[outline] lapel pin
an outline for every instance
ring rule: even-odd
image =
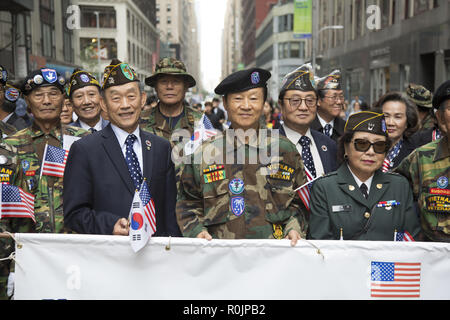
[[[327,146],[326,145],[322,145],[322,147],[321,147],[324,152],[327,152],[328,150]]]
[[[377,184],[376,188],[377,186],[377,189],[381,190],[383,186],[382,184]]]
[[[355,189],[356,188],[352,185],[349,185],[349,189],[350,191],[354,191]]]
[[[145,141],[147,148],[147,150],[150,151],[151,147],[151,142],[148,140]]]

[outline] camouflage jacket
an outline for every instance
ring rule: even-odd
[[[16,148],[7,144],[2,141],[0,144],[0,175],[2,183],[11,183],[16,180],[19,166]],[[6,292],[6,288],[9,272],[10,264],[10,260],[0,261],[0,300],[7,299]],[[7,258],[14,250],[14,241],[11,239],[0,238],[0,258]],[[0,219],[0,232],[9,231],[7,219]]]
[[[418,202],[420,211],[422,228],[427,238],[432,241],[450,241],[450,190],[449,186],[450,172],[450,148],[448,136],[430,143],[417,149],[412,153],[397,167],[396,171],[406,177],[412,185],[414,197]]]
[[[154,134],[158,136],[162,137],[171,142],[173,148],[177,143],[178,139],[176,140],[172,139],[172,134],[176,131],[182,129],[188,130],[190,134],[189,137],[193,135],[194,129],[194,125],[202,118],[202,114],[189,106],[184,107],[184,115],[178,122],[172,130],[170,124],[165,118],[160,111],[159,103],[157,106],[141,114],[140,123],[140,127],[144,130]]]
[[[6,219],[8,224],[8,231],[24,233],[28,232],[49,233],[59,233],[64,232],[63,221],[63,207],[62,203],[63,179],[44,175],[40,179],[40,173],[44,150],[47,143],[54,146],[62,148],[63,144],[62,137],[66,135],[80,137],[87,135],[90,132],[80,128],[64,125],[54,129],[49,134],[45,134],[35,123],[33,125],[18,132],[16,134],[5,139],[6,143],[17,148],[18,155],[18,159],[20,166],[14,184],[35,196],[35,213],[36,225],[31,219],[19,218],[10,218]]]
[[[2,134],[2,139],[6,138],[8,136],[15,134],[17,131],[17,129],[13,126],[7,123],[5,123],[2,121],[0,121],[0,130]]]
[[[227,135],[233,130],[226,130],[223,135],[216,136],[206,141],[191,157],[191,164],[186,164],[182,173],[176,209],[177,219],[184,236],[195,237],[206,229],[214,238],[225,239],[282,239],[292,230],[298,231],[302,237],[305,237],[307,226],[306,209],[294,190],[306,182],[303,163],[297,149],[290,141],[283,137],[276,138],[272,137],[273,131],[268,130],[269,136],[265,142],[243,144]],[[213,161],[208,161],[208,154],[219,156]],[[279,151],[276,155],[273,150]]]

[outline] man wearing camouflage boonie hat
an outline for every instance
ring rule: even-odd
[[[402,161],[396,171],[406,177],[409,181],[413,189],[414,198],[418,203],[420,211],[421,223],[425,236],[424,240],[450,242],[450,187],[449,185],[450,173],[450,79],[437,88],[432,101],[439,127],[443,129],[443,137],[437,140],[418,148]]]
[[[184,63],[174,58],[162,58],[157,65],[153,75],[145,79],[145,83],[155,89],[159,100],[157,106],[141,113],[140,127],[144,130],[162,137],[171,142],[174,157],[176,176],[178,182],[184,159],[184,145],[189,141],[194,132],[194,127],[201,119],[202,113],[185,104],[185,96],[188,90],[196,85],[195,79],[186,70]]]
[[[421,130],[433,128],[435,127],[435,118],[433,117],[432,94],[428,89],[421,85],[410,83],[406,89],[406,93],[409,99],[416,104],[419,113],[419,117],[421,122]]]

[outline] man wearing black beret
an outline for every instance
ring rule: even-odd
[[[129,234],[128,218],[135,190],[140,190],[145,179],[155,204],[156,220],[156,232],[154,236],[180,236],[175,216],[176,190],[174,168],[171,158],[171,147],[168,141],[153,134],[144,131],[139,128],[139,119],[142,108],[146,102],[146,94],[141,89],[140,82],[135,72],[129,64],[114,59],[105,69],[103,80],[103,92],[102,109],[108,116],[110,123],[106,128],[74,143],[68,156],[64,185],[67,192],[64,195],[64,223],[74,231],[87,234],[121,235],[125,236]]]
[[[8,72],[4,67],[0,65],[0,119],[7,126],[2,126],[2,132],[10,135],[16,131],[24,129],[27,125],[25,120],[18,116],[15,112],[16,107],[16,103],[20,95],[20,90],[13,85],[8,79]],[[11,126],[17,130],[12,130]]]
[[[305,237],[307,224],[305,208],[294,190],[306,182],[303,165],[299,153],[293,144],[284,137],[278,136],[276,131],[260,130],[260,119],[267,96],[267,82],[271,75],[267,70],[256,68],[235,72],[223,80],[215,89],[215,93],[223,96],[223,105],[227,112],[231,127],[220,134],[206,141],[194,153],[182,172],[177,203],[177,217],[184,236],[208,239],[291,239],[291,245],[295,245],[300,238]],[[214,159],[209,159],[210,152]]]
[[[422,227],[425,235],[425,240],[450,242],[450,188],[449,184],[450,174],[450,144],[449,140],[450,134],[450,79],[441,85],[436,91],[432,101],[439,127],[443,129],[442,138],[425,145],[417,149],[401,162],[396,171],[404,176],[409,180],[413,190],[414,198],[418,203],[420,211]]]

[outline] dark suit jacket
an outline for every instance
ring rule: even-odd
[[[64,178],[64,224],[77,233],[112,235],[114,224],[121,218],[128,218],[135,190],[121,148],[110,124],[106,128],[77,141],[71,147],[68,158]],[[174,166],[171,160],[171,148],[169,142],[154,135],[140,130],[140,137],[142,141],[143,165],[143,175],[147,179],[152,197],[155,203],[157,230],[154,236],[181,236],[176,220],[175,212],[176,198],[176,188],[174,170]],[[147,149],[148,140],[151,144],[151,149]]]
[[[325,135],[315,130],[311,130],[311,134],[318,149],[318,150],[324,171],[327,174],[334,171],[338,169],[337,160],[337,147],[336,142],[331,139]],[[286,137],[286,134],[283,126],[281,126],[279,130],[280,130],[280,134]]]
[[[415,150],[415,149],[420,146],[415,144],[414,140],[405,138],[403,141],[403,144],[398,155],[393,159],[391,169],[393,169],[400,165],[400,164],[404,158],[405,158]]]
[[[334,119],[334,123],[333,132],[331,138],[333,140],[337,143],[339,138],[343,135],[346,122],[342,119],[338,117]],[[320,132],[320,133],[324,133],[324,129],[321,124],[317,116],[314,120],[311,125],[311,129],[313,129]]]

